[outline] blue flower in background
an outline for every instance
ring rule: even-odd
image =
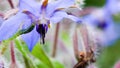
[[[31,25],[34,24],[35,26],[32,31],[26,34],[21,35],[23,40],[25,41],[28,46],[30,50],[31,51],[35,44],[38,42],[38,41],[40,37],[43,41],[44,44],[44,41],[45,35],[47,31],[50,24],[51,23],[56,23],[60,22],[63,18],[69,18],[76,22],[80,22],[80,19],[74,16],[70,15],[69,15],[61,9],[68,8],[74,5],[74,0],[58,0],[54,2],[50,2],[49,4],[48,0],[44,0],[42,3],[38,3],[33,0],[19,0],[19,4],[18,9],[19,7],[19,12],[15,15],[4,21],[1,27],[0,28],[0,41],[5,40],[11,37],[19,30],[20,30],[20,29],[22,25],[22,29],[26,29],[27,28]]]
[[[91,32],[95,32],[94,33],[95,38],[98,42],[99,43],[103,45],[112,45],[110,44],[114,43],[115,40],[119,38],[120,35],[119,34],[118,29],[120,28],[116,28],[119,26],[116,26],[116,25],[112,19],[112,17],[111,13],[109,13],[107,9],[106,8],[106,7],[101,8],[103,9],[95,9],[91,14],[87,15],[84,17],[84,21],[87,25],[91,26],[92,30]]]

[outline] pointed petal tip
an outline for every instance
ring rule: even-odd
[[[41,36],[37,33],[36,28],[33,28],[35,29],[30,32],[26,34],[23,34],[22,37],[23,41],[25,41],[26,45],[27,45],[29,50],[32,51],[32,50],[38,41],[40,37]]]

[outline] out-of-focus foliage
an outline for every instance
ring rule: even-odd
[[[90,6],[95,7],[103,7],[101,6],[105,5],[106,0],[85,0],[84,3],[85,1],[85,5],[83,6],[88,7],[92,7]]]
[[[113,68],[113,67],[118,60],[120,60],[120,40],[116,41],[116,43],[110,46],[105,48],[100,56],[98,60],[98,64],[99,68]]]
[[[113,19],[115,22],[116,23],[120,23],[120,13],[116,13],[118,14],[113,15]]]

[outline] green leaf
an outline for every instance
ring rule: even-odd
[[[104,49],[103,52],[98,59],[97,63],[99,67],[100,68],[113,68],[113,66],[120,58],[120,41],[119,39],[116,43]]]
[[[31,59],[28,55],[28,52],[25,51],[28,51],[27,48],[25,50],[25,45],[22,45],[19,40],[16,39],[14,40],[17,48],[21,53],[23,56],[23,58],[25,62],[26,68],[36,68]]]
[[[18,50],[23,54],[21,55],[23,55],[27,57],[27,53],[25,53],[29,50],[28,49],[25,45],[21,44],[21,42],[19,40],[15,39],[14,41]]]
[[[54,67],[47,55],[45,53],[43,49],[39,43],[35,46],[34,47],[32,51],[32,54],[42,62],[47,66],[49,66],[46,68],[54,68]]]
[[[29,59],[28,61],[28,58],[24,56],[23,57],[25,65],[25,68],[34,68],[34,67],[30,61]]]
[[[37,68],[48,68],[46,65],[39,60],[37,59],[38,60],[34,60],[34,64],[35,63]]]
[[[53,60],[55,61],[52,61],[55,68],[64,68],[64,65],[63,65],[57,61]]]

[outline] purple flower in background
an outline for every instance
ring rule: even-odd
[[[116,25],[112,19],[112,16],[111,15],[105,7],[101,8],[103,9],[97,9],[95,10],[90,14],[84,17],[84,22],[88,25],[92,27],[90,27],[91,29],[91,33],[95,35],[94,36],[98,43],[102,44],[103,45],[108,45],[112,44],[115,40],[119,38],[119,35],[117,31],[118,29]]]
[[[11,17],[5,21],[3,23],[1,27],[0,28],[0,41],[5,40],[11,37],[19,30],[20,30],[20,29],[22,25],[22,29],[26,29],[27,28],[31,25],[35,25],[35,28],[30,32],[22,35],[22,39],[25,41],[28,46],[30,50],[31,51],[35,44],[38,42],[39,38],[41,38],[44,44],[44,41],[45,35],[47,31],[50,24],[51,23],[56,23],[60,22],[63,18],[69,18],[76,22],[80,22],[80,19],[74,16],[70,15],[69,15],[61,9],[68,8],[74,5],[74,0],[58,0],[54,2],[48,2],[48,0],[44,0],[42,3],[38,3],[33,0],[19,0],[19,4],[18,9],[19,7],[19,12],[15,15]]]

